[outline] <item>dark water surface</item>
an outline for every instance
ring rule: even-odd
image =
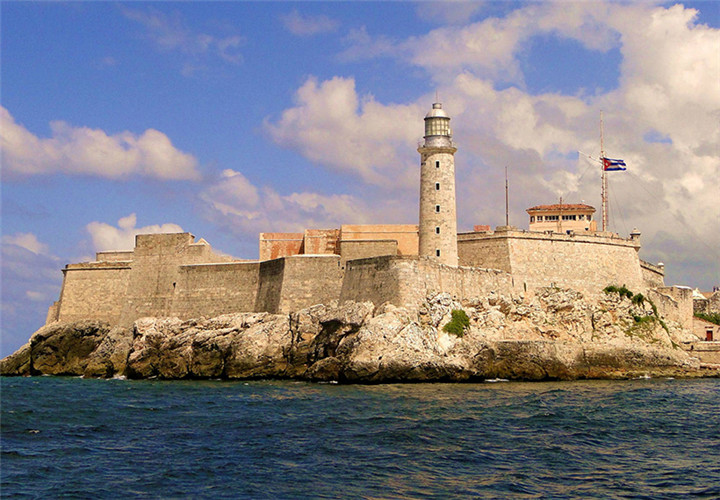
[[[1,497],[6,498],[443,498],[641,498],[720,497],[720,380],[645,380],[604,382],[439,384],[350,386],[268,381],[238,382],[89,380],[73,378],[1,378]]]

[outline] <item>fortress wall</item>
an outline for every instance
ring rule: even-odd
[[[637,293],[646,289],[635,247],[620,240],[611,243],[609,239],[596,238],[588,241],[587,238],[558,235],[559,236],[539,237],[515,236],[509,236],[510,255],[513,275],[516,281],[526,283],[528,288],[548,286],[552,284],[565,288],[570,288],[592,294],[600,293],[603,288],[610,284],[623,285]]]
[[[401,305],[399,287],[399,280],[398,259],[400,264],[406,259],[411,260],[412,258],[400,258],[393,256],[376,257],[347,261],[340,296],[340,302],[351,300],[359,302],[372,302],[377,306],[387,302],[397,305]]]
[[[398,255],[398,242],[394,240],[341,240],[339,247],[342,265],[349,260],[353,260],[388,255]]]
[[[511,276],[502,270],[465,267],[453,267],[440,264],[431,259],[421,258],[416,261],[416,268],[411,268],[407,266],[401,269],[407,274],[400,274],[400,294],[406,304],[420,303],[429,295],[444,292],[449,293],[458,300],[462,302],[485,296],[491,292],[509,294],[513,293]]]
[[[105,251],[96,253],[96,261],[106,262],[111,261],[111,262],[122,261],[132,261],[134,253],[131,249],[131,251]]]
[[[369,241],[392,240],[397,241],[397,255],[418,255],[419,244],[418,235],[418,225],[404,224],[367,224],[365,225],[341,225],[341,240],[360,240]]]
[[[495,237],[486,233],[464,233],[458,235],[458,253],[460,266],[478,267],[489,269],[498,269],[506,272],[510,272],[511,268],[508,244],[507,239],[503,237]]]
[[[283,280],[286,258],[273,259],[275,260],[264,261],[259,263],[259,279],[255,305],[253,311],[275,313],[279,312],[280,306],[280,298],[283,287]]]
[[[652,300],[656,306],[661,317],[667,320],[674,321],[680,324],[684,329],[693,330],[693,307],[692,290],[689,288],[669,287],[654,288],[647,291],[647,297]]]
[[[440,264],[429,258],[401,256],[385,256],[347,262],[340,300],[371,301],[377,306],[386,302],[413,309],[419,306],[429,295],[440,292],[448,292],[461,301],[470,300],[487,294],[492,291],[499,293],[512,293],[512,281],[510,275],[502,271],[463,267],[457,268]]]
[[[343,279],[343,271],[340,265],[340,256],[336,255],[319,256],[315,255],[305,256],[296,256],[283,259],[284,263],[282,286],[279,296],[279,303],[276,311],[268,311],[287,313],[317,304],[330,302],[339,298]],[[266,279],[261,273],[261,280]]]
[[[504,230],[485,235],[481,233],[466,233],[458,235],[458,243],[461,265],[498,269],[512,273],[516,288],[529,289],[548,286],[552,284],[595,294],[609,284],[624,285],[636,292],[646,291],[648,276],[643,274],[638,256],[639,244],[635,241],[615,237],[579,234],[556,234],[510,230]],[[657,283],[662,278],[648,265],[648,269],[657,275],[650,280]]]
[[[303,252],[303,247],[304,233],[260,233],[259,238],[259,260],[262,261],[276,259],[282,257],[300,254]]]
[[[645,286],[649,288],[664,287],[664,267],[649,263],[640,259],[641,272],[645,283]]]
[[[63,286],[56,315],[56,319],[63,322],[90,319],[104,321],[114,324],[119,321],[123,304],[128,288],[130,273],[130,267],[127,263],[95,262],[96,263],[73,264],[69,265],[63,270],[64,274]]]
[[[202,316],[209,317],[236,312],[245,312],[254,311],[257,296],[259,277],[259,262],[247,262],[245,263],[224,263],[189,265],[180,267],[170,315],[185,319]]]
[[[303,253],[315,255],[318,254],[334,254],[338,253],[337,244],[340,238],[340,229],[307,229],[304,234]]]
[[[176,285],[179,279],[180,266],[192,264],[223,262],[230,260],[230,257],[215,254],[207,243],[194,243],[194,236],[189,233],[137,235],[128,287],[127,299],[124,304],[120,319],[122,325],[129,326],[138,318],[146,316],[167,316],[171,314]]]

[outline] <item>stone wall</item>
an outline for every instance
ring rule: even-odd
[[[428,295],[440,292],[448,292],[460,301],[470,300],[484,296],[491,292],[512,293],[512,281],[510,275],[502,271],[496,270],[448,266],[438,263],[433,258],[400,256],[387,256],[368,259],[347,261],[340,300],[370,301],[379,306],[386,302],[396,305],[413,309],[425,301]]]
[[[113,324],[119,322],[122,309],[128,291],[131,269],[129,263],[117,262],[95,262],[91,263],[70,264],[63,270],[64,276],[63,284],[56,316],[57,320],[65,322],[76,321],[87,319],[107,321]]]
[[[277,308],[274,310],[269,307],[255,309],[259,311],[286,313],[299,310],[316,304],[325,303],[338,299],[342,285],[343,273],[340,263],[340,255],[304,255],[285,258],[282,279],[282,285]],[[266,279],[261,267],[261,283]]]
[[[693,330],[693,308],[692,289],[684,287],[660,287],[653,289],[647,290],[647,295],[653,302],[656,306],[661,317],[667,320],[674,321],[680,324],[684,329]]]
[[[296,255],[303,252],[303,241],[304,237],[303,233],[260,233],[259,238],[259,261],[270,260],[287,256]]]
[[[109,262],[125,261],[127,262],[132,261],[134,255],[134,251],[104,251],[96,253],[96,261]]]
[[[529,232],[505,228],[492,234],[474,233],[458,234],[458,245],[461,265],[497,269],[512,273],[516,285],[528,290],[553,285],[564,288],[572,288],[586,293],[597,294],[609,284],[624,285],[634,291],[644,291],[647,287],[641,269],[638,254],[639,245],[637,241],[605,236]]]
[[[378,224],[374,225],[341,225],[341,241],[348,240],[361,240],[368,241],[391,240],[397,241],[397,255],[418,255],[418,225],[384,224]]]
[[[341,240],[339,247],[341,262],[344,265],[346,261],[350,260],[363,259],[377,256],[398,255],[398,242],[394,240]]]
[[[210,317],[233,312],[244,311],[255,311],[259,279],[259,262],[244,262],[242,263],[229,263],[203,264],[180,266],[170,314],[185,319],[204,316]]]
[[[656,265],[646,262],[641,259],[640,262],[642,275],[646,286],[650,288],[660,287],[664,287],[664,266]]]

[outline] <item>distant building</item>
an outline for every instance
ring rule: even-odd
[[[529,208],[525,211],[530,215],[529,228],[530,231],[551,231],[559,233],[567,233],[568,231],[579,232],[597,232],[597,224],[593,219],[593,215],[596,210],[591,206],[583,204],[554,204],[552,205],[540,205]]]

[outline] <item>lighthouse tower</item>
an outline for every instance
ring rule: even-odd
[[[421,156],[420,208],[419,217],[419,255],[433,258],[443,264],[458,267],[457,232],[454,154],[457,150],[453,145],[450,124],[450,118],[442,108],[442,103],[434,103],[432,108],[425,118],[425,130],[424,141],[418,150]]]

